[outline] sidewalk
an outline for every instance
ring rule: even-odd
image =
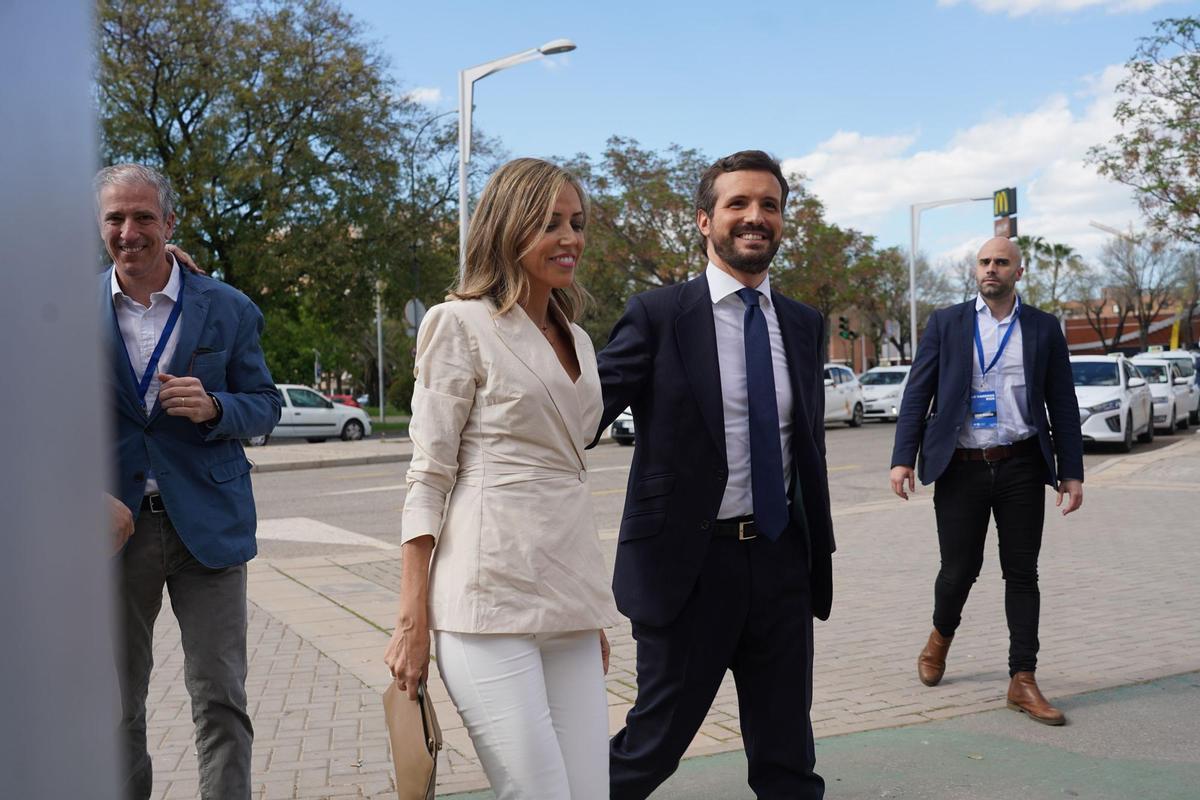
[[[391,437],[387,438],[369,438],[354,442],[335,440],[318,443],[288,444],[246,448],[246,455],[253,464],[253,471],[259,473],[318,468],[407,461],[411,458],[412,444],[407,437]]]
[[[915,678],[915,656],[928,632],[932,582],[937,563],[932,504],[928,492],[906,503],[870,502],[836,508],[835,604],[832,619],[816,626],[813,721],[818,741],[818,766],[833,798],[1173,797],[1171,786],[1196,785],[1195,675],[1172,684],[1158,679],[1200,670],[1200,593],[1195,590],[1200,551],[1194,510],[1200,497],[1200,437],[1188,436],[1170,447],[1112,459],[1089,473],[1084,511],[1063,519],[1049,503],[1041,566],[1043,591],[1040,684],[1071,718],[1067,728],[1047,729],[1004,709],[1007,646],[1001,581],[993,543],[955,643],[946,680],[936,688],[922,687]],[[393,619],[400,568],[394,552],[250,562],[251,713],[256,726],[256,798],[388,798],[390,766],[378,696],[389,680],[381,659]],[[157,640],[150,723],[159,797],[195,797],[195,762],[176,631],[165,606]],[[733,682],[728,677],[687,755],[693,756],[655,797],[749,798]],[[435,672],[431,685],[446,738],[439,771],[439,796],[489,797],[470,742]],[[613,655],[608,681],[611,729],[618,730],[635,694],[634,646],[626,626],[612,631]],[[1152,711],[1139,691],[1100,692],[1155,680],[1167,699]],[[1099,775],[1125,775],[1099,794]],[[399,453],[399,444],[379,443],[377,455]]]

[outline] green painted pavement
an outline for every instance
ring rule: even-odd
[[[826,779],[828,800],[1059,800],[1076,797],[1091,800],[1200,800],[1200,673],[1192,673],[1053,701],[1069,715],[1067,727],[1048,728],[1006,709],[899,728],[885,729],[818,740],[818,770]],[[656,800],[751,800],[754,796],[745,783],[745,759],[741,751],[685,760],[677,771],[652,797]],[[459,800],[493,800],[493,793],[488,791],[450,796]]]

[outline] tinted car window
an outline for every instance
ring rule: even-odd
[[[1074,386],[1118,386],[1120,382],[1116,363],[1110,362],[1075,362],[1071,364]]]
[[[898,385],[903,382],[905,376],[904,372],[884,371],[875,372],[869,371],[861,376],[859,380],[864,385]]]
[[[1137,368],[1140,374],[1151,384],[1163,384],[1168,382],[1166,367],[1160,365],[1138,364]]]
[[[288,394],[293,406],[304,408],[325,408],[325,402],[323,398],[314,392],[302,389],[288,389]]]

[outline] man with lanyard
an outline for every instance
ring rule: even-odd
[[[109,498],[112,544],[117,570],[119,644],[116,656],[122,696],[121,740],[126,749],[124,792],[131,798],[151,797],[152,771],[146,744],[146,699],[152,662],[153,628],[166,586],[180,629],[185,658],[185,681],[191,697],[200,775],[200,795],[207,800],[249,799],[252,726],[246,710],[246,562],[254,556],[256,518],[247,462],[240,439],[271,432],[280,417],[280,401],[258,343],[264,318],[241,292],[205,276],[185,274],[165,248],[175,226],[172,187],[163,175],[139,164],[122,164],[100,170],[94,182],[100,233],[114,265],[100,277],[99,300],[111,365],[109,380],[115,425],[114,489]]]
[[[923,485],[933,482],[941,565],[934,587],[933,629],[918,659],[918,677],[927,687],[937,685],[945,672],[946,658],[970,590],[980,571],[989,518],[995,516],[1010,641],[1008,705],[1047,725],[1062,725],[1065,716],[1045,699],[1035,682],[1040,606],[1037,565],[1044,519],[1045,483],[1056,488],[1064,516],[1082,506],[1082,436],[1067,347],[1057,318],[1021,302],[1015,287],[1023,272],[1019,249],[1007,238],[992,238],[979,251],[976,269],[977,299],[933,312],[924,331],[902,402],[891,463],[890,483],[894,492],[906,501],[914,485],[914,464],[918,465]]]

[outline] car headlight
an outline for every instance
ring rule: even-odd
[[[1120,410],[1121,402],[1119,398],[1090,407],[1088,410],[1094,414],[1110,411]]]

